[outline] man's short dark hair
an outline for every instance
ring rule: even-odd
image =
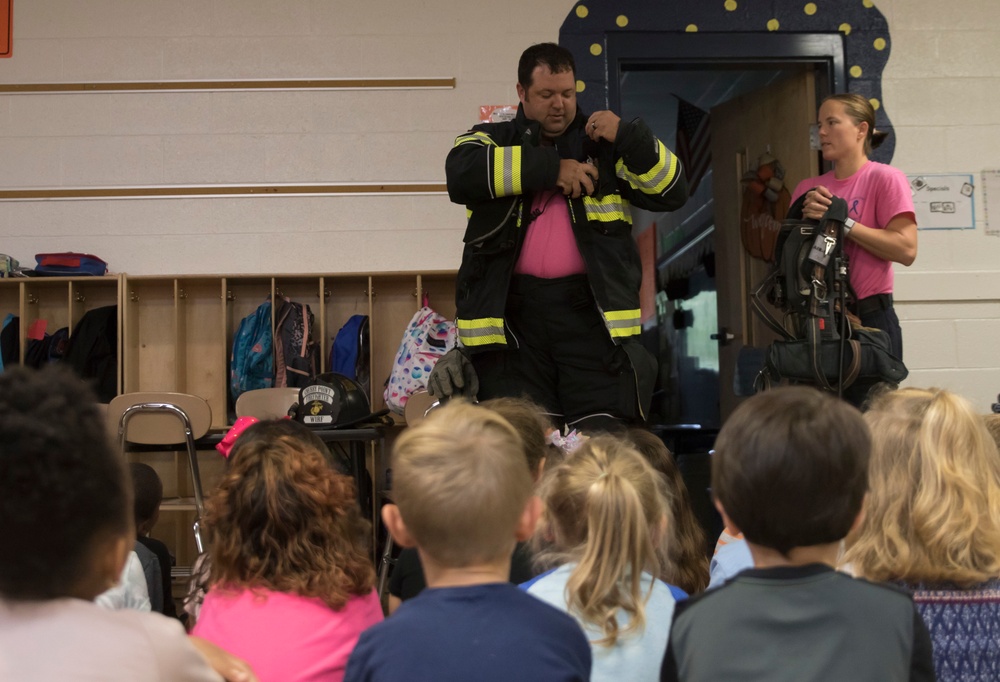
[[[94,540],[106,533],[127,533],[132,500],[122,460],[109,443],[104,416],[92,391],[68,369],[53,365],[38,371],[14,366],[0,375],[0,542],[4,558],[0,562],[0,596],[11,599],[39,600],[69,596],[89,570]]]
[[[848,404],[812,388],[790,387],[765,392],[752,397],[738,407],[725,423],[716,441],[712,470],[712,490],[731,520],[751,543],[774,549],[786,556],[791,548],[837,542],[847,535],[861,507],[866,490],[871,441],[869,431],[860,413]]]
[[[526,91],[532,83],[532,75],[535,68],[544,64],[553,73],[559,73],[567,70],[575,74],[575,62],[572,54],[569,50],[554,43],[542,43],[533,45],[525,50],[520,57],[518,68],[518,82]]]
[[[155,470],[148,464],[140,462],[134,462],[129,464],[134,496],[134,519],[137,526],[152,519],[156,513],[162,500],[163,492],[162,482]]]

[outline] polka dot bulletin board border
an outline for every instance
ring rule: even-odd
[[[843,36],[848,91],[861,94],[871,101],[876,110],[876,128],[890,133],[887,139],[872,155],[872,159],[886,163],[891,161],[895,145],[891,122],[882,101],[881,77],[891,49],[888,22],[871,0],[773,0],[766,2],[754,0],[581,0],[571,10],[560,29],[560,43],[575,55],[578,98],[582,110],[589,112],[607,108],[607,76],[612,71],[606,61],[606,37],[608,33],[633,31],[654,32],[766,33],[771,32],[806,33],[838,33]]]

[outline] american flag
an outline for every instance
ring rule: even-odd
[[[689,196],[693,195],[701,179],[711,165],[709,112],[705,111],[678,97],[679,106],[678,111],[676,143],[677,154],[685,170]]]

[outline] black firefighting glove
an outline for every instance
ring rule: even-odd
[[[429,394],[438,400],[459,395],[475,399],[479,389],[478,377],[470,360],[462,348],[456,347],[446,353],[438,359],[430,375],[427,386]]]

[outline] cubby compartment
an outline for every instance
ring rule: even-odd
[[[85,313],[93,308],[118,304],[120,295],[120,278],[116,276],[74,278],[70,277],[18,278],[0,279],[0,322],[10,314],[19,317],[19,331],[17,335],[18,353],[12,364],[24,363],[30,339],[41,338],[62,328],[68,328],[70,335]]]
[[[369,294],[371,284],[369,276],[325,276],[321,280],[324,296],[324,303],[321,309],[323,326],[317,333],[323,341],[323,371],[329,371],[333,368],[329,367],[330,353],[336,335],[353,315],[372,315],[371,302]]]
[[[375,411],[385,408],[384,387],[392,369],[394,359],[407,326],[420,307],[417,275],[387,274],[372,276],[372,307],[373,311],[371,323],[372,351],[372,406]],[[397,421],[401,421],[402,417],[394,414],[393,418]]]
[[[123,320],[124,332],[121,342],[123,365],[123,392],[148,391],[181,391],[180,365],[177,361],[178,323],[178,314],[176,302],[177,288],[175,278],[141,277],[125,279]]]
[[[229,422],[227,414],[227,396],[228,354],[226,343],[227,333],[223,282],[218,278],[187,277],[175,280],[176,339],[177,391],[197,395],[207,400],[212,410],[213,418],[213,428],[224,428]]]

